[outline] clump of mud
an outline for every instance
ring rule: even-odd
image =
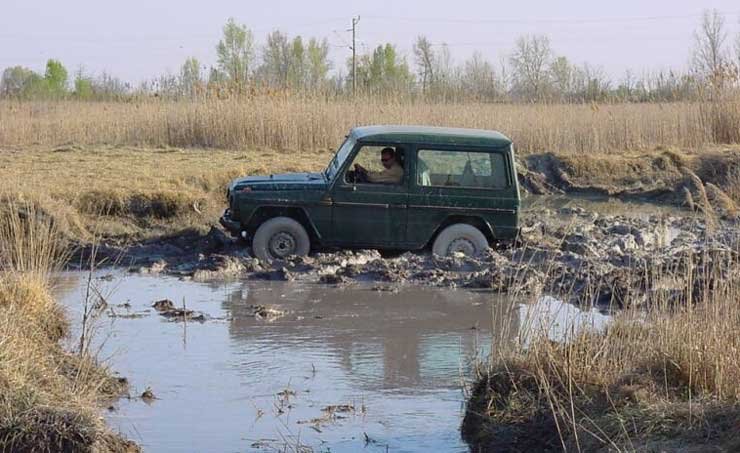
[[[158,312],[160,316],[172,321],[189,321],[204,322],[208,320],[208,315],[203,313],[188,309],[184,307],[176,307],[172,301],[167,299],[163,299],[153,303],[152,307]]]
[[[293,258],[268,264],[250,256],[246,247],[233,241],[215,229],[199,241],[205,244],[223,244],[217,249],[206,253],[194,247],[190,253],[161,254],[154,257],[134,255],[130,259],[143,261],[136,269],[152,267],[168,274],[200,281],[232,279],[295,281],[336,285],[371,283],[381,286],[396,286],[405,284],[490,290],[499,293],[522,294],[551,293],[575,302],[620,307],[658,300],[667,303],[681,303],[689,292],[703,291],[719,278],[739,278],[730,274],[730,264],[738,259],[737,251],[740,241],[735,221],[709,220],[706,215],[696,215],[687,211],[684,216],[660,214],[633,217],[592,212],[578,206],[558,209],[534,209],[522,215],[522,231],[517,246],[492,249],[477,257],[439,257],[425,251],[384,256],[376,250],[340,251]],[[164,317],[198,319],[199,315],[173,306],[160,312]],[[683,277],[692,268],[706,263],[712,266],[713,272],[688,280]]]
[[[288,311],[282,310],[272,307],[261,305],[251,305],[248,307],[252,312],[252,316],[257,320],[261,320],[272,321],[283,317],[289,313]]]

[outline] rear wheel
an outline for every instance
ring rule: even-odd
[[[462,253],[467,256],[475,256],[480,254],[489,247],[488,241],[481,231],[472,225],[461,223],[457,223],[449,226],[442,230],[435,240],[432,247],[432,251],[435,255],[444,256],[450,256],[456,253]]]
[[[254,236],[252,243],[253,254],[262,261],[268,262],[294,255],[299,256],[304,256],[308,254],[310,249],[310,239],[305,229],[300,223],[293,219],[288,217],[276,217],[266,221],[259,226]]]

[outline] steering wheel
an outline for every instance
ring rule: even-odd
[[[369,182],[368,177],[368,173],[366,169],[362,167],[355,167],[355,182],[360,183],[365,183]]]

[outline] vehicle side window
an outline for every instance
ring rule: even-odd
[[[419,186],[465,187],[470,188],[497,189],[508,187],[504,154],[493,152],[432,150],[424,149],[417,152],[417,170],[416,181]]]
[[[365,145],[360,148],[344,175],[344,183],[387,184],[398,185],[403,182],[405,159],[405,153],[403,148],[399,146],[387,146]]]

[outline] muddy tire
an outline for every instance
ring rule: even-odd
[[[458,223],[447,227],[439,233],[432,246],[432,251],[435,255],[442,256],[449,256],[456,252],[461,252],[468,256],[475,256],[480,254],[489,247],[488,241],[481,231],[475,227],[468,224]]]
[[[300,223],[289,217],[276,217],[266,221],[259,226],[253,238],[252,244],[253,254],[262,261],[266,262],[270,262],[277,259],[283,259],[289,256],[304,256],[308,254],[310,249],[310,239],[305,229]]]

